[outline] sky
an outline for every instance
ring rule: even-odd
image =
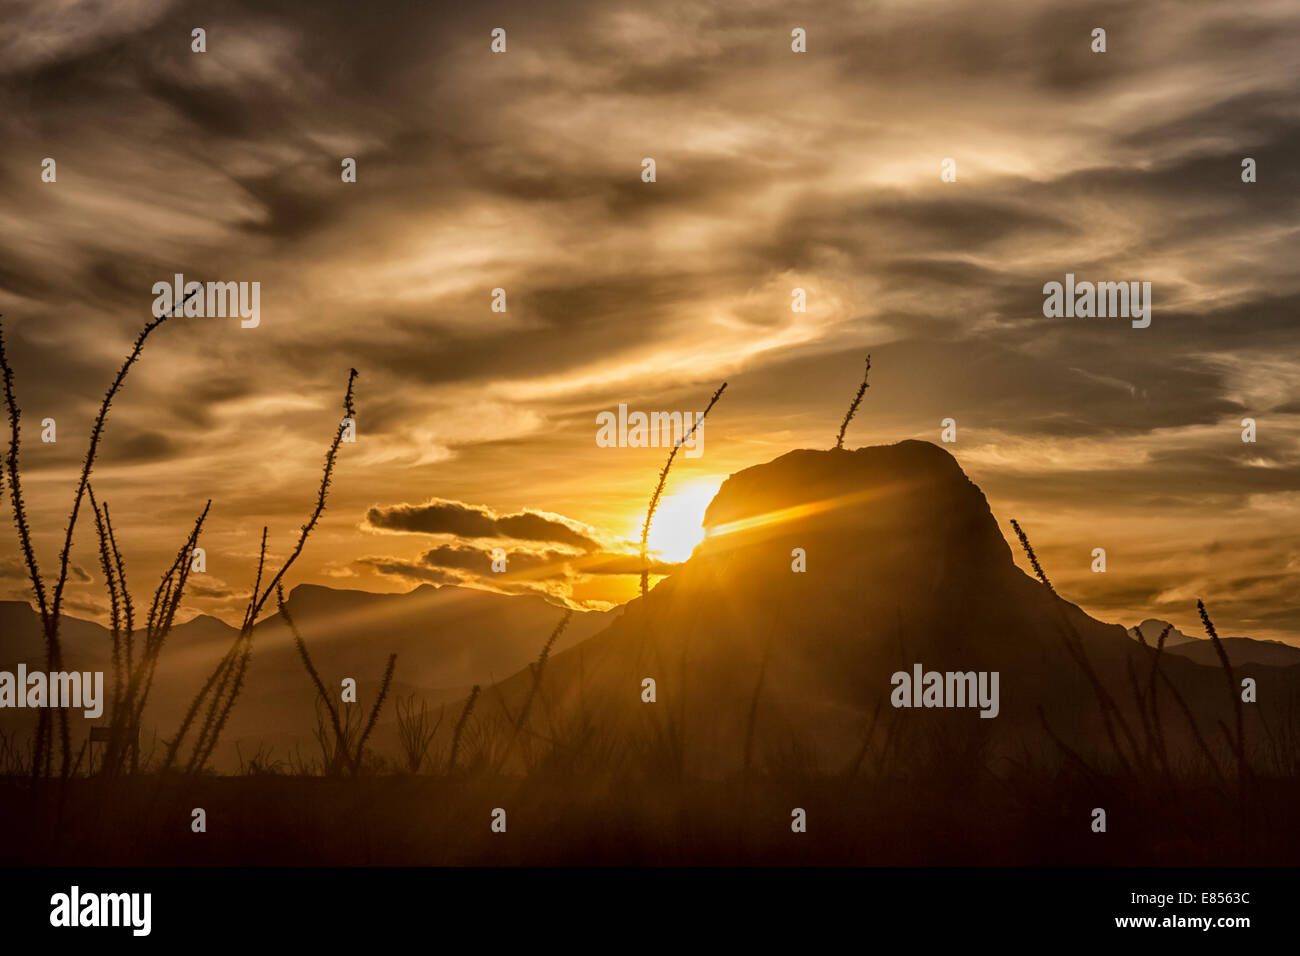
[[[1286,2],[595,3],[591,4],[1,2],[0,33],[0,313],[24,422],[24,487],[43,567],[53,567],[94,409],[153,306],[156,281],[259,281],[261,321],[179,316],[154,331],[113,406],[92,483],[112,512],[134,591],[150,593],[208,498],[207,571],[194,579],[185,611],[239,620],[265,524],[273,555],[286,555],[310,509],[350,368],[356,368],[357,442],[343,446],[326,514],[289,581],[398,592],[429,581],[538,593],[579,606],[607,606],[635,595],[637,535],[665,449],[597,446],[595,417],[604,410],[700,411],[723,380],[729,386],[702,430],[702,455],[676,457],[652,540],[665,563],[687,556],[708,499],[727,475],[798,447],[829,448],[871,353],[871,383],[846,445],[939,439],[944,418],[957,423],[951,450],[1002,523],[1018,518],[1060,592],[1107,622],[1163,618],[1194,634],[1196,598],[1204,598],[1222,634],[1300,641],[1300,279],[1295,268],[1300,206],[1300,7]],[[1043,316],[1045,282],[1150,281],[1152,322]],[[106,605],[89,522],[78,535],[69,611],[95,615]],[[13,530],[0,549],[0,598],[25,593]],[[491,548],[507,551],[509,575],[488,570]],[[57,442],[39,441],[43,418],[55,418]],[[1256,420],[1256,442],[1242,442],[1243,418]],[[793,29],[806,30],[806,53],[791,50]],[[493,29],[506,30],[506,52],[491,51]],[[1092,571],[1094,548],[1106,549],[1106,573]],[[794,288],[806,290],[806,312],[791,310]],[[343,182],[343,159],[356,160],[356,182]]]

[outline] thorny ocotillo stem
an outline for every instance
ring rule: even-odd
[[[863,379],[841,425],[837,438],[836,449],[842,449],[847,427],[854,416],[869,385],[868,379],[871,366],[871,357],[869,353],[866,358],[866,365]]]
[[[703,413],[698,416],[688,433],[679,441],[675,443],[659,476],[657,484],[651,497],[642,531],[640,546],[641,569],[640,587],[643,598],[648,592],[648,536],[654,514],[665,485],[668,474],[678,450],[689,441],[726,389],[728,383],[724,382],[713,395]]]
[[[1029,559],[1032,567],[1037,577],[1051,592],[1056,592],[1044,572],[1026,535],[1016,520],[1012,519],[1011,524],[1017,535],[1021,545]]]
[[[1246,772],[1244,744],[1244,728],[1240,694],[1238,692],[1229,660],[1214,625],[1202,600],[1198,599],[1197,608],[1204,627],[1212,642],[1227,680],[1230,695],[1233,701],[1236,732],[1234,747],[1238,763],[1239,776],[1243,781]]]

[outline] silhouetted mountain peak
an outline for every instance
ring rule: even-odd
[[[1091,701],[1089,683],[1064,648],[1066,635],[1077,635],[1099,673],[1124,675],[1127,659],[1140,653],[1119,627],[1096,621],[1021,570],[983,494],[946,450],[929,442],[908,441],[853,450],[797,450],[728,477],[705,513],[706,539],[683,565],[595,638],[555,656],[549,669],[550,700],[631,728],[652,715],[636,692],[645,677],[657,678],[658,699],[667,712],[710,715],[693,726],[693,758],[712,772],[725,772],[741,758],[758,687],[758,720],[772,747],[793,737],[811,741],[834,764],[855,752],[866,718],[889,699],[894,672],[999,672],[1005,689],[998,720],[969,722],[970,714],[910,713],[903,726],[982,735],[1038,730],[1038,704],[1051,711],[1067,701],[1074,707],[1056,716],[1077,732],[1085,719],[1078,706]],[[525,670],[501,688],[507,698],[528,693],[533,675]]]
[[[704,525],[710,528],[797,505],[843,498],[845,504],[870,500],[872,492],[891,495],[900,491],[931,493],[940,490],[943,501],[966,506],[982,518],[992,519],[980,489],[970,481],[951,454],[931,442],[907,440],[891,445],[861,447],[857,449],[797,450],[734,474],[724,482],[705,514]]]
[[[1188,635],[1171,625],[1168,621],[1152,618],[1147,618],[1134,628],[1129,628],[1127,632],[1132,639],[1139,640],[1139,628],[1141,633],[1141,637],[1150,646],[1154,647],[1158,642],[1161,634],[1165,628],[1170,627],[1163,645],[1167,648],[1198,640],[1198,635]]]
[[[899,605],[917,608],[958,599],[962,594],[1022,576],[981,490],[969,480],[951,454],[930,442],[908,440],[891,445],[845,450],[797,450],[732,475],[721,487],[705,514],[706,540],[679,576],[690,576],[703,564],[728,563],[737,574],[759,588],[873,591]],[[806,555],[807,572],[791,577],[796,547]],[[744,579],[732,583],[746,590]]]

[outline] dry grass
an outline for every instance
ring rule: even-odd
[[[496,764],[498,772],[505,766],[514,747],[522,732],[526,729],[532,708],[540,689],[547,662],[553,646],[566,628],[572,618],[573,610],[567,609],[561,619],[544,644],[537,661],[529,665],[532,678],[528,693],[517,717],[513,720],[510,736]]]
[[[463,736],[476,702],[481,692],[481,686],[476,684],[472,689],[466,701],[454,730],[451,748],[447,766],[447,774],[454,773],[462,741]]]
[[[1162,630],[1153,653],[1144,691],[1130,658],[1126,663],[1128,681],[1141,736],[1135,734],[1115,699],[1103,685],[1089,661],[1077,631],[1066,617],[1062,603],[1057,605],[1065,630],[1064,648],[1086,676],[1096,697],[1113,755],[1125,776],[1136,783],[1158,784],[1166,793],[1176,791],[1179,777],[1170,760],[1168,742],[1157,701],[1158,680],[1162,682],[1185,721],[1188,733],[1205,765],[1222,790],[1227,788],[1227,778],[1183,694],[1161,667],[1164,644],[1171,625]],[[1238,795],[1244,799],[1252,772],[1247,754],[1240,695],[1229,661],[1202,601],[1197,600],[1198,611],[1219,658],[1236,720],[1235,735],[1220,721],[1219,726],[1234,757],[1237,769]],[[1041,706],[1037,709],[1045,731],[1070,764],[1095,781],[1105,774],[1063,743],[1048,725]],[[1014,519],[1011,523],[1039,580],[1055,595],[1024,530]],[[1138,635],[1140,646],[1151,650],[1139,628]],[[1123,747],[1116,733],[1117,726],[1124,741]],[[1275,765],[1280,771],[1284,765],[1275,759]]]
[[[417,775],[428,759],[429,748],[443,720],[445,707],[439,709],[436,722],[432,718],[432,712],[426,701],[420,700],[417,705],[415,695],[410,695],[407,699],[395,701],[400,743],[407,772]]]
[[[329,726],[333,733],[332,744],[327,745],[325,738],[325,725],[318,715],[318,729],[317,736],[322,748],[327,773],[339,773],[346,768],[355,776],[361,772],[366,743],[372,732],[389,691],[394,673],[397,655],[390,654],[378,694],[365,725],[358,733],[354,731],[351,718],[353,710],[346,707],[346,719],[340,719],[340,711],[324,684],[299,631],[289,612],[281,586],[277,584],[276,589],[279,613],[292,633],[300,657],[317,693],[317,703],[324,706],[330,719]]]

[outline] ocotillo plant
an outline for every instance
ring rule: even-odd
[[[360,772],[366,742],[375,727],[380,712],[389,692],[394,673],[397,656],[395,653],[389,656],[379,691],[366,724],[356,746],[356,751],[353,761],[354,775]]]
[[[138,760],[138,727],[151,687],[161,649],[172,628],[192,565],[192,555],[212,501],[207,503],[183,546],[156,589],[147,619],[139,661],[134,656],[135,625],[133,604],[126,581],[124,562],[116,540],[107,503],[100,507],[92,488],[88,487],[88,495],[96,521],[101,564],[110,601],[112,656],[114,679],[110,713],[109,737],[99,770],[102,775],[114,775],[120,772],[129,753],[133,772]]]
[[[467,699],[461,714],[454,729],[448,764],[448,774],[454,771],[462,737],[476,701],[481,691],[480,685],[476,684],[472,688],[471,693]]]
[[[305,643],[289,612],[285,601],[282,587],[277,587],[277,594],[279,612],[292,633],[296,647],[306,670],[318,694],[319,699],[323,702],[330,719],[335,741],[335,753],[348,753],[347,740],[333,697],[328,693],[309,653]]]
[[[869,353],[866,358],[866,366],[863,379],[840,427],[835,446],[837,450],[842,449],[846,430],[849,424],[854,416],[869,385],[868,381],[871,364],[871,357]]]
[[[511,734],[497,765],[498,771],[504,768],[516,740],[524,728],[535,698],[540,688],[543,675],[552,647],[568,625],[573,613],[572,609],[568,609],[545,643],[537,661],[529,664],[533,679],[519,714],[514,722]]]
[[[1036,555],[1024,531],[1015,519],[1011,519],[1010,523],[1017,536],[1022,547],[1026,554],[1037,577],[1052,594],[1056,593],[1054,588],[1048,579],[1038,560]]]
[[[1156,699],[1156,677],[1160,678],[1185,719],[1191,736],[1208,767],[1221,784],[1226,784],[1226,778],[1198,726],[1192,709],[1167,673],[1160,669],[1160,659],[1171,625],[1166,625],[1159,636],[1145,694],[1141,690],[1130,661],[1129,677],[1144,738],[1143,744],[1139,744],[1113,697],[1104,687],[1088,659],[1078,632],[1066,617],[1063,606],[1057,606],[1066,630],[1063,635],[1065,648],[1089,680],[1099,704],[1104,726],[1114,753],[1126,772],[1133,775],[1142,768],[1161,773],[1166,783],[1172,783],[1174,774],[1168,756],[1168,749]],[[1239,783],[1243,788],[1249,771],[1244,758],[1243,732],[1238,709],[1238,736],[1235,742],[1223,726],[1225,736],[1238,759]],[[1022,528],[1014,519],[1012,525],[1040,581],[1055,595],[1055,590],[1048,580]],[[1038,716],[1049,736],[1070,760],[1090,774],[1098,775],[1078,754],[1068,748],[1048,727],[1043,710],[1039,705]],[[1202,604],[1198,601],[1198,609],[1220,656],[1235,702],[1239,706],[1239,700],[1224,653]],[[1114,731],[1117,725],[1128,745],[1127,757]],[[1137,635],[1142,646],[1148,646],[1139,628]]]
[[[1135,761],[1139,754],[1139,746],[1127,722],[1111,694],[1105,688],[1088,658],[1081,637],[1066,615],[1063,604],[1057,602],[1056,609],[1063,625],[1061,636],[1066,650],[1075,661],[1089,681],[1099,702],[1103,723],[1114,753],[1127,772],[1132,772],[1133,763],[1120,745],[1115,730],[1116,725],[1123,734],[1129,746],[1129,753]],[[1016,520],[1012,519],[1011,524],[1038,578],[1054,597],[1056,592],[1047,577],[1024,531]]]
[[[1172,769],[1169,764],[1167,748],[1158,703],[1158,690],[1157,677],[1161,676],[1160,663],[1167,637],[1173,626],[1170,622],[1166,624],[1157,637],[1148,678],[1147,690],[1144,698],[1150,713],[1150,723],[1154,736],[1154,752],[1167,779],[1172,776]],[[1135,631],[1142,646],[1148,646],[1140,626],[1136,626]]]
[[[92,426],[89,446],[84,458],[59,558],[59,574],[50,597],[36,561],[21,486],[19,459],[21,414],[13,390],[13,371],[9,365],[0,328],[0,366],[10,427],[10,442],[4,471],[9,481],[15,526],[41,619],[46,648],[46,670],[52,673],[63,669],[59,630],[63,598],[69,570],[71,547],[82,500],[85,496],[107,416],[113,399],[121,388],[130,369],[138,358],[148,336],[197,293],[197,289],[184,296],[166,313],[146,324],[139,334],[104,398]],[[43,707],[38,714],[36,738],[32,751],[32,777],[48,776],[53,760],[53,738],[49,731],[49,710]],[[70,773],[70,741],[66,710],[58,708],[61,755],[61,777]]]
[[[314,510],[300,531],[295,547],[267,585],[262,589],[266,535],[265,529],[256,577],[241,629],[229,650],[191,702],[176,734],[169,742],[163,770],[170,768],[201,707],[207,702],[207,710],[193,746],[186,770],[194,774],[201,772],[215,748],[243,685],[252,651],[253,634],[259,613],[272,593],[278,589],[285,574],[302,552],[324,509],[338,453],[349,422],[355,419],[353,392],[357,372],[354,367],[349,373],[343,404],[345,415],[326,454],[322,479],[316,498]]]
[[[642,567],[640,579],[640,587],[643,598],[648,592],[649,567],[648,562],[648,536],[654,514],[663,491],[667,477],[677,452],[693,435],[727,387],[725,381],[713,395],[703,413],[697,417],[690,430],[671,450],[666,463],[659,475],[657,484],[650,499],[642,532],[640,546],[640,555]]]
[[[1237,765],[1239,785],[1244,789],[1249,770],[1246,760],[1243,715],[1241,698],[1228,657],[1202,600],[1198,599],[1197,606],[1202,623],[1213,645],[1226,679],[1229,692],[1233,704],[1235,723],[1235,738],[1228,733],[1227,728],[1223,726],[1223,731],[1234,753]]]

